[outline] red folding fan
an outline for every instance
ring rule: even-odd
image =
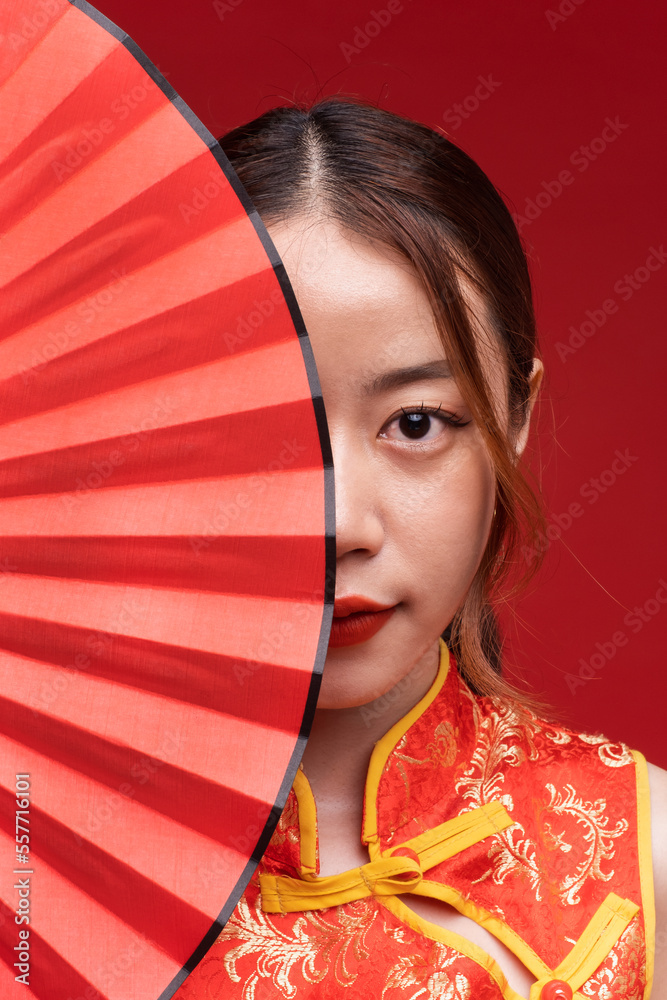
[[[283,807],[310,725],[331,619],[333,507],[328,437],[310,345],[282,264],[250,201],[216,142],[129,38],[83,0],[3,0],[0,11],[0,206],[3,236],[0,245],[0,852],[0,996],[54,1000],[153,1000],[170,997],[212,943],[244,888]]]

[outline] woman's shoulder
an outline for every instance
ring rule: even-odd
[[[548,769],[551,765],[566,769],[580,767],[587,772],[599,769],[609,777],[613,773],[640,771],[645,764],[644,757],[624,742],[601,733],[570,726],[567,721],[548,711],[518,697],[486,696],[473,694],[465,681],[460,680],[462,687],[474,705],[473,714],[476,739],[485,741],[518,742],[521,746],[526,763],[533,765],[533,770]]]
[[[654,861],[662,861],[664,867],[667,868],[667,771],[648,762],[652,825],[652,833]],[[665,884],[667,887],[667,870],[665,876]]]
[[[667,996],[667,771],[654,765],[648,764],[650,792],[653,866],[655,894],[656,920],[655,959],[655,985],[652,1000],[666,1000]]]

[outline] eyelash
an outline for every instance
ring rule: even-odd
[[[472,422],[469,420],[464,420],[459,416],[442,410],[442,405],[435,407],[427,406],[423,403],[418,406],[405,408],[401,407],[401,414],[396,414],[385,424],[385,428],[391,426],[396,420],[400,419],[400,415],[408,416],[415,413],[426,414],[439,418],[445,424],[454,428],[463,428]],[[408,440],[401,442],[416,445],[421,445],[420,439],[415,439],[411,442]]]

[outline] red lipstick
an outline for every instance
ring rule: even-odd
[[[380,604],[368,598],[353,595],[335,600],[334,614],[329,643],[329,647],[334,648],[358,644],[366,641],[376,634],[389,619],[395,610],[396,605],[390,606]]]

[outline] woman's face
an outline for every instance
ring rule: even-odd
[[[455,380],[451,377],[426,296],[408,262],[318,216],[268,227],[292,283],[311,341],[323,394],[334,457],[337,554],[335,614],[351,610],[343,600],[353,595],[392,612],[335,619],[323,677],[318,708],[346,708],[366,704],[391,690],[426,657],[435,669],[439,637],[463,601],[478,566],[488,538],[494,507],[494,477],[491,461]],[[504,366],[482,322],[479,328],[483,364],[493,389],[499,416],[506,419]],[[470,300],[479,315],[483,308],[479,300]]]

